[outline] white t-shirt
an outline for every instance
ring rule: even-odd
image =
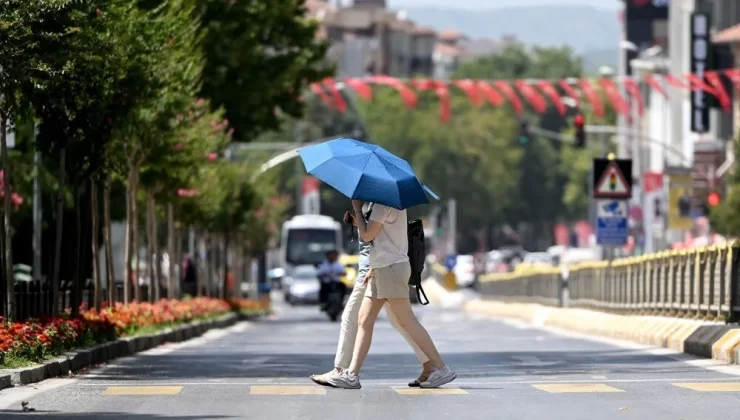
[[[389,266],[393,264],[409,261],[408,257],[407,214],[406,210],[399,210],[378,204],[374,204],[370,218],[371,221],[382,223],[381,229],[375,238],[370,248],[370,267],[375,268],[380,268]]]

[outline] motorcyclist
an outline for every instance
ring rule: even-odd
[[[326,253],[326,260],[320,264],[317,270],[318,277],[321,283],[319,295],[321,306],[321,310],[325,310],[329,294],[333,287],[338,287],[343,299],[345,292],[345,286],[341,281],[341,277],[347,274],[344,266],[338,262],[339,253],[335,250],[331,250]]]

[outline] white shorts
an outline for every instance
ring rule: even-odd
[[[408,282],[411,274],[411,270],[409,262],[403,262],[384,267],[374,268],[365,296],[377,299],[409,298],[409,289]]]

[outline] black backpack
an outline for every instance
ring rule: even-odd
[[[408,255],[411,268],[411,275],[408,284],[416,289],[417,298],[419,303],[423,305],[429,304],[429,301],[422,287],[422,273],[424,269],[426,256],[425,239],[423,224],[420,219],[415,219],[408,222],[407,234],[408,236]],[[426,303],[422,302],[421,295],[423,295]]]

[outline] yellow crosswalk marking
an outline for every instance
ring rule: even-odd
[[[740,392],[740,382],[735,382],[721,383],[673,383],[674,386],[700,392]]]
[[[250,387],[250,395],[326,395],[326,388],[313,385],[309,386],[274,385],[273,385],[254,385]]]
[[[401,395],[469,395],[468,392],[459,388],[414,388],[396,387],[392,387],[396,392]]]
[[[110,386],[103,393],[103,395],[110,396],[128,396],[151,395],[175,395],[180,393],[184,387],[181,386]]]
[[[605,393],[624,392],[624,391],[604,384],[592,383],[560,383],[556,384],[543,384],[531,385],[534,387],[549,393]]]

